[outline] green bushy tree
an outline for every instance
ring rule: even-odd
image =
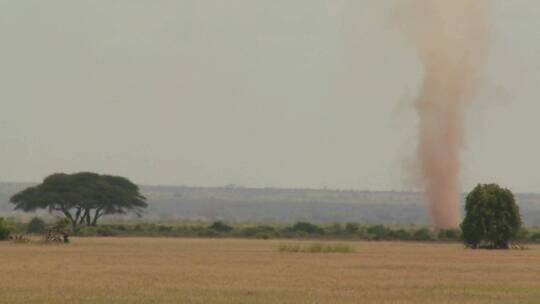
[[[480,184],[467,196],[465,209],[466,213],[465,217],[461,225],[463,235],[463,239],[466,245],[471,248],[485,247],[496,249],[505,249],[509,248],[509,243],[519,235],[522,223],[518,207],[516,203],[512,192],[495,184]]]

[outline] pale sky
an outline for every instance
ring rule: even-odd
[[[417,119],[411,106],[422,78],[422,69],[415,49],[408,44],[395,21],[398,5],[408,0],[192,0],[116,1],[0,0],[0,181],[38,181],[50,173],[88,171],[123,175],[143,184],[215,186],[234,184],[255,187],[297,187],[382,190],[410,190],[408,160],[414,156]],[[521,192],[540,192],[540,72],[540,2],[536,0],[491,0],[492,35],[484,82],[468,116],[468,134],[462,174],[464,191],[479,182],[497,182]]]

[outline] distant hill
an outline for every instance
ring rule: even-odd
[[[142,192],[149,198],[149,207],[144,217],[150,220],[176,220],[180,219],[199,220],[220,220],[243,222],[259,222],[288,223],[302,220],[319,223],[340,222],[353,222],[393,224],[429,224],[429,219],[426,214],[420,193],[404,192],[378,192],[300,189],[278,189],[270,188],[256,189],[237,187],[209,188],[176,186],[142,186]],[[540,226],[540,194],[516,194],[517,199],[525,224],[532,226]],[[11,195],[31,185],[22,183],[0,183],[0,214],[5,216],[14,215],[9,199]]]

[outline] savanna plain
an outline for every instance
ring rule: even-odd
[[[355,249],[350,253],[279,252],[280,245],[312,244],[314,241],[214,239],[143,238],[74,238],[70,245],[57,245],[0,243],[0,261],[2,277],[0,281],[0,303],[540,303],[540,246],[530,246],[528,250],[491,251],[485,250],[465,250],[461,244],[406,243],[396,242],[339,242]]]

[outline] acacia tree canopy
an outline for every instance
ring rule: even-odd
[[[502,188],[495,184],[480,184],[466,197],[466,215],[461,226],[463,233],[463,238],[466,245],[472,248],[485,247],[497,249],[505,249],[509,247],[509,242],[517,237],[522,225],[519,208],[515,201],[513,193],[510,190]]]
[[[139,187],[124,177],[105,175],[87,172],[71,174],[58,173],[48,176],[41,184],[26,189],[14,195],[9,201],[15,205],[14,209],[28,212],[46,208],[50,212],[60,212],[69,220],[74,228],[83,224],[94,227],[102,216],[110,214],[123,214],[132,212],[140,216],[147,206],[146,199],[139,191]]]

